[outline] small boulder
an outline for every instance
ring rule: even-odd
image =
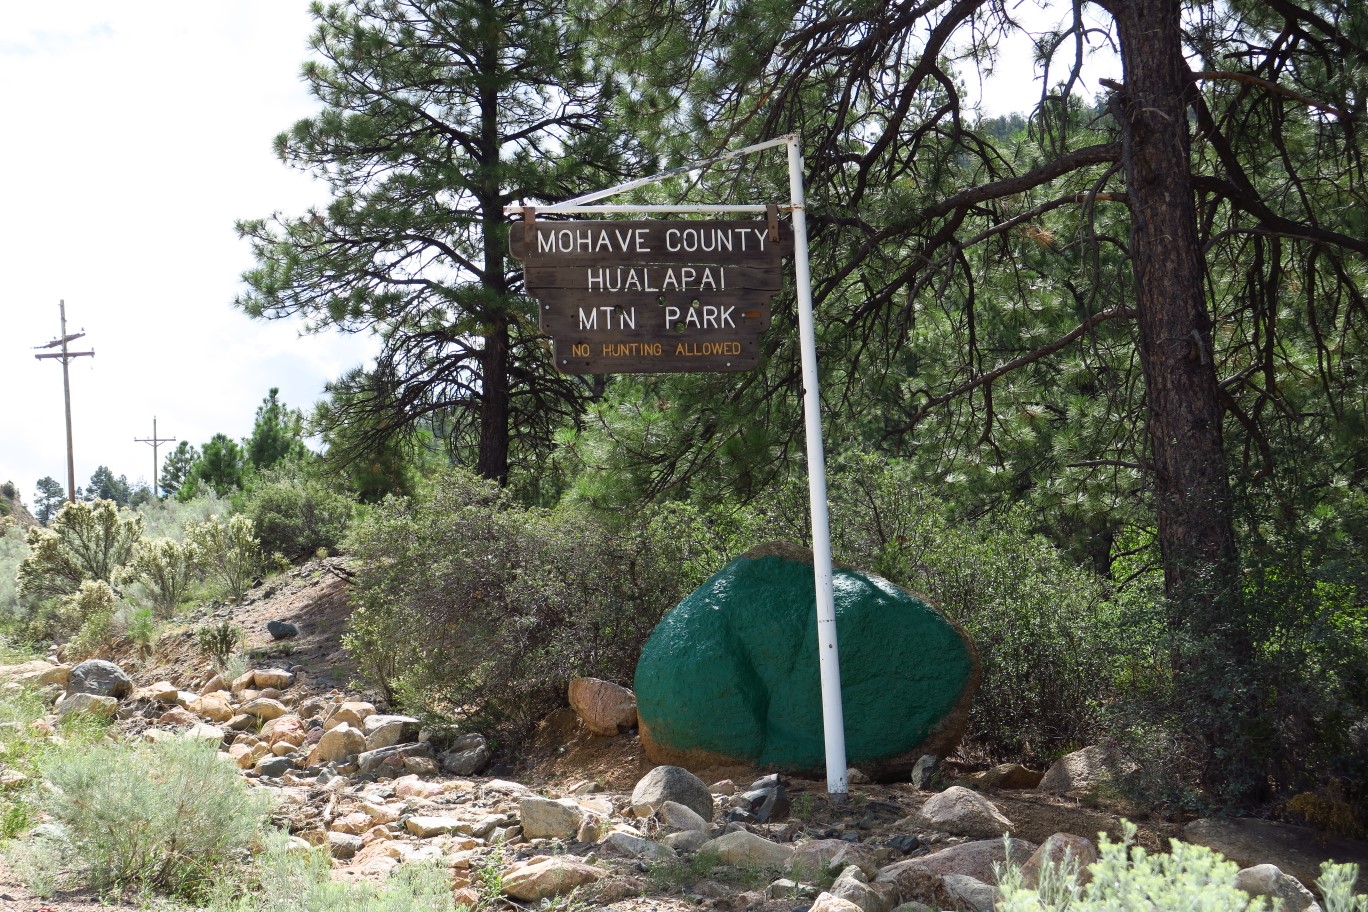
[[[501,881],[503,893],[516,899],[531,902],[566,894],[580,886],[597,881],[609,873],[602,869],[563,856],[534,859],[527,863],[515,865],[505,870]]]
[[[1042,780],[1043,773],[1030,770],[1020,764],[1014,763],[1005,763],[993,767],[981,774],[977,781],[985,787],[1013,790],[1032,789],[1037,788]]]
[[[366,751],[367,745],[366,739],[360,730],[347,723],[343,723],[325,733],[310,756],[311,764],[334,763],[345,763]]]
[[[71,669],[67,683],[67,694],[84,693],[121,699],[131,693],[133,689],[132,679],[117,665],[105,660],[93,659],[82,662]]]
[[[710,823],[700,816],[692,809],[675,801],[666,800],[656,811],[656,816],[667,832],[691,830],[706,831]]]
[[[595,678],[584,677],[571,679],[568,690],[569,703],[589,730],[598,735],[615,736],[623,729],[630,729],[637,724],[636,701],[631,691],[615,683]]]
[[[809,912],[864,912],[860,906],[849,900],[835,895],[829,892],[822,892],[809,908]]]
[[[745,830],[738,830],[711,840],[703,845],[699,851],[715,853],[720,861],[726,864],[784,869],[790,864],[794,851],[793,846],[776,843]]]
[[[429,838],[455,832],[462,822],[452,817],[428,815],[415,815],[408,818],[405,822],[405,827],[409,833],[420,838]]]
[[[1313,906],[1317,906],[1314,895],[1295,878],[1283,872],[1274,864],[1261,864],[1240,870],[1236,876],[1236,887],[1253,897],[1266,897],[1271,901],[1280,901],[1283,912],[1305,912]]]
[[[281,777],[286,772],[297,768],[294,762],[287,757],[267,756],[257,761],[253,769],[258,776],[269,777]],[[265,744],[257,745],[265,749]]]
[[[289,710],[282,702],[272,699],[259,697],[243,704],[240,708],[241,712],[263,720],[270,720],[285,715]]]
[[[1079,797],[1095,794],[1099,787],[1132,769],[1134,765],[1123,761],[1101,746],[1093,745],[1068,754],[1056,761],[1043,776],[1038,786],[1039,790]]]
[[[165,681],[158,681],[142,690],[142,696],[151,701],[165,705],[172,705],[177,703],[180,690],[172,683]]]
[[[982,838],[999,837],[1014,830],[1012,822],[998,811],[996,807],[984,797],[973,791],[959,786],[953,786],[927,799],[916,816],[917,822],[926,827],[957,835]]]
[[[673,801],[683,805],[705,820],[710,822],[713,812],[712,797],[706,785],[695,775],[680,767],[664,765],[655,767],[636,784],[631,796],[631,806],[639,816],[650,816],[667,801]]]
[[[943,882],[948,891],[958,900],[956,908],[963,908],[977,912],[993,912],[1001,893],[997,888],[976,878],[965,875],[950,874],[943,877]]]
[[[219,727],[202,722],[197,722],[184,733],[184,737],[194,740],[200,740],[215,744],[221,744],[224,737],[224,731]]]
[[[300,633],[299,628],[295,625],[288,622],[276,620],[268,621],[266,626],[269,634],[273,640],[278,641],[295,637]]]
[[[363,841],[359,836],[335,831],[331,831],[326,834],[326,839],[330,854],[334,859],[346,860],[355,856],[363,848]]]
[[[628,858],[642,859],[652,861],[671,859],[675,857],[675,850],[667,845],[654,842],[641,836],[621,831],[613,831],[601,842],[601,848],[609,853]]]
[[[931,789],[931,780],[939,768],[939,758],[932,754],[923,754],[913,766],[910,777],[911,783],[918,790],[927,791]]]
[[[364,720],[375,713],[375,707],[370,703],[362,701],[348,701],[331,705],[325,712],[323,718],[323,728],[327,730],[344,723],[352,724],[355,728],[364,730]]]
[[[294,683],[295,677],[292,673],[282,669],[259,669],[253,671],[254,686],[259,689],[271,688],[281,690],[288,688]]]
[[[585,815],[584,809],[572,799],[556,800],[529,795],[520,801],[520,814],[524,835],[527,839],[542,838],[575,838]]]
[[[359,754],[356,761],[362,774],[392,775],[405,773],[405,759],[412,757],[424,757],[429,759],[433,758],[433,749],[428,742],[413,744],[401,744],[366,752]]]
[[[82,692],[78,692],[67,695],[57,707],[58,714],[64,718],[78,714],[85,714],[98,718],[112,718],[118,710],[118,701],[115,697]]]
[[[1047,861],[1057,867],[1064,864],[1066,855],[1078,871],[1078,879],[1081,884],[1089,883],[1091,876],[1086,868],[1098,860],[1096,849],[1092,841],[1086,838],[1066,833],[1055,833],[1040,845],[1021,869],[1023,885],[1034,890],[1038,884],[1040,867]]]
[[[878,883],[871,885],[868,877],[858,866],[850,865],[841,872],[828,891],[834,896],[849,901],[864,912],[888,912],[897,902],[897,890],[894,885],[886,883]]]
[[[228,722],[235,714],[231,701],[227,693],[220,691],[199,696],[186,707],[192,712],[214,722]]]
[[[468,733],[458,738],[448,749],[436,757],[444,771],[452,775],[465,776],[477,775],[488,765],[491,755],[486,739],[478,733]]]
[[[419,720],[411,716],[376,714],[368,715],[362,722],[362,729],[366,738],[367,748],[372,750],[401,743],[413,742],[417,740],[421,724]]]

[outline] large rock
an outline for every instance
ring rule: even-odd
[[[478,775],[488,764],[492,755],[486,739],[480,733],[468,733],[461,736],[445,751],[438,755],[437,760],[444,771],[452,775],[461,776]]]
[[[1047,862],[1058,869],[1067,861],[1076,869],[1078,882],[1082,884],[1090,883],[1091,877],[1088,867],[1098,860],[1097,850],[1090,839],[1072,834],[1056,833],[1046,839],[1021,869],[1023,885],[1034,890],[1038,885],[1040,870]]]
[[[713,812],[712,797],[707,787],[699,778],[688,771],[676,766],[665,765],[655,767],[635,785],[631,798],[631,805],[640,816],[648,816],[669,801],[678,803],[693,811],[705,821],[711,821]]]
[[[528,839],[541,838],[575,838],[585,815],[584,809],[572,799],[552,799],[529,795],[520,801],[520,816],[524,834]]]
[[[28,662],[0,667],[0,681],[9,681],[33,687],[40,687],[51,685],[66,686],[71,672],[71,667],[67,665],[58,665],[42,660],[33,660]]]
[[[794,853],[793,846],[773,842],[748,831],[740,830],[720,836],[705,843],[698,851],[702,853],[714,853],[723,864],[740,866],[787,869]]]
[[[530,902],[565,894],[582,885],[596,881],[608,874],[605,870],[564,857],[550,857],[515,866],[504,871],[501,882],[503,893],[516,899]]]
[[[1040,790],[1080,797],[1095,794],[1099,788],[1117,779],[1133,769],[1133,764],[1125,761],[1104,747],[1093,745],[1063,756],[1052,765],[1042,778],[1038,786]]]
[[[1014,830],[1012,822],[998,811],[996,807],[984,797],[973,791],[959,786],[952,786],[926,800],[916,817],[917,822],[927,827],[957,835],[984,838],[999,837]]]
[[[67,683],[67,694],[85,693],[122,699],[133,691],[132,679],[117,665],[105,660],[93,659],[82,662],[71,669]]]
[[[634,727],[637,722],[636,700],[631,691],[617,684],[599,679],[586,677],[571,679],[568,690],[569,704],[592,733],[608,736],[617,735],[620,730]]]
[[[667,614],[651,635],[638,662],[634,684],[643,748],[655,762],[694,767],[743,762],[800,773],[815,773],[825,762],[818,660],[813,570],[810,552],[792,545],[773,544],[754,549],[721,570]],[[976,652],[965,634],[925,601],[880,578],[849,569],[837,569],[834,582],[848,761],[878,780],[907,775],[921,754],[949,755],[960,740],[979,677]]]
[[[262,720],[271,720],[284,715],[288,712],[288,708],[278,700],[268,698],[258,697],[245,703],[239,708],[242,713],[256,717]]]
[[[1253,818],[1203,818],[1186,824],[1182,840],[1213,849],[1243,868],[1264,864],[1274,864],[1283,872],[1291,875],[1309,889],[1313,887],[1322,863],[1329,860],[1341,863],[1354,863],[1361,866],[1355,892],[1368,892],[1368,844],[1354,840],[1329,836],[1308,828]]]
[[[311,763],[347,762],[366,751],[367,741],[363,733],[355,727],[346,722],[327,731],[319,741],[310,758]]]
[[[414,717],[398,715],[371,714],[362,721],[368,749],[376,749],[402,743],[415,742],[422,724]]]
[[[887,883],[870,883],[867,874],[855,865],[849,865],[840,873],[829,889],[829,894],[852,903],[863,912],[889,912],[898,901],[898,894],[895,886]]]
[[[63,717],[84,714],[99,718],[112,718],[117,711],[118,701],[115,697],[86,693],[74,693],[65,697],[57,707],[58,714]]]
[[[1313,907],[1319,912],[1319,907],[1313,894],[1295,878],[1282,872],[1275,864],[1261,864],[1240,870],[1236,876],[1236,887],[1251,896],[1263,897],[1280,902],[1282,912],[1306,912]]]
[[[429,742],[401,744],[364,752],[357,756],[357,763],[361,774],[394,775],[401,775],[406,772],[405,761],[411,759],[433,759],[434,752]]]
[[[949,847],[930,855],[896,862],[883,868],[878,873],[876,881],[896,884],[903,902],[914,900],[930,904],[947,903],[936,908],[951,908],[954,900],[945,898],[946,894],[938,882],[946,875],[961,875],[988,883],[996,883],[995,866],[1001,866],[1008,860],[1017,865],[1026,864],[1037,847],[1033,842],[1012,838],[1005,845],[1002,837],[969,842]]]

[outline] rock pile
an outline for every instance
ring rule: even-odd
[[[997,900],[996,867],[1008,861],[1020,866],[1029,885],[1044,860],[1070,855],[1086,864],[1097,857],[1092,841],[1079,834],[1055,833],[1039,845],[1012,836],[1017,827],[985,795],[954,785],[913,806],[873,801],[834,827],[791,816],[796,800],[781,777],[771,774],[741,787],[729,780],[708,784],[680,766],[654,767],[628,794],[602,794],[585,787],[570,795],[479,775],[490,758],[489,745],[476,733],[440,748],[416,718],[383,712],[371,702],[297,692],[295,672],[279,668],[254,669],[231,681],[211,679],[190,692],[166,680],[138,687],[113,663],[94,661],[70,667],[44,661],[0,668],[0,686],[43,688],[59,714],[90,712],[116,716],[125,732],[147,739],[196,737],[216,744],[258,787],[273,791],[275,824],[288,829],[297,845],[325,847],[342,878],[382,878],[404,863],[429,860],[450,868],[456,900],[474,906],[493,882],[512,900],[531,903],[575,892],[596,908],[632,909],[650,882],[664,882],[691,902],[727,910],[838,912],[927,912],[952,909],[992,910]],[[1252,895],[1277,896],[1289,910],[1315,909],[1313,897],[1279,869],[1266,863],[1241,872],[1241,886]],[[590,714],[621,699],[615,698],[582,701]],[[719,873],[729,870],[751,872],[745,887]],[[1024,781],[1018,771],[1005,771],[1002,780]],[[629,725],[620,714],[613,727]]]

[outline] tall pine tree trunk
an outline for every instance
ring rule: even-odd
[[[1112,101],[1120,125],[1131,217],[1130,250],[1135,277],[1140,359],[1146,383],[1147,423],[1158,530],[1174,644],[1174,682],[1178,708],[1204,756],[1206,786],[1236,798],[1259,789],[1245,737],[1251,709],[1238,682],[1251,653],[1242,604],[1231,495],[1222,438],[1222,408],[1212,352],[1211,322],[1204,296],[1205,263],[1199,242],[1191,174],[1188,110],[1193,84],[1181,50],[1180,0],[1121,0],[1106,4],[1115,12],[1124,69],[1124,87]]]

